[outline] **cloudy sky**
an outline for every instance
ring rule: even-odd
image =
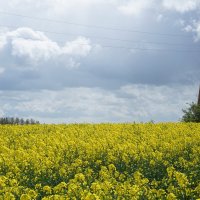
[[[182,108],[187,107],[187,103],[196,101],[200,79],[200,0],[42,0],[12,0],[8,1],[0,0],[0,116],[15,116],[27,118],[33,118],[47,123],[92,122],[144,122],[152,120],[157,122],[164,121],[178,121],[182,114]]]

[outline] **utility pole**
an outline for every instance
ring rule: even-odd
[[[199,105],[200,107],[200,85],[199,87],[199,92],[197,105]]]

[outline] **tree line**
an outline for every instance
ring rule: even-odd
[[[9,124],[14,125],[14,124],[18,125],[22,125],[35,124],[40,124],[40,122],[33,119],[26,119],[15,117],[1,117],[0,120],[0,124],[5,124],[3,125]]]

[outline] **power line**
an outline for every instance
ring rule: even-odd
[[[174,43],[158,42],[154,42],[142,41],[140,42],[131,40],[116,38],[106,37],[102,37],[91,35],[74,34],[70,33],[62,32],[56,32],[47,30],[35,29],[35,31],[38,31],[51,34],[62,35],[76,36],[77,37],[81,35],[81,36],[86,37],[98,39],[108,40],[124,42],[128,42],[138,44],[156,44],[160,45],[175,46],[194,46],[190,44],[185,45],[187,44],[181,43]],[[1,25],[0,23],[0,27],[17,28],[15,29],[20,28],[22,27],[17,26],[5,25]],[[29,28],[28,26],[27,28]]]
[[[184,53],[198,53],[199,55],[200,51],[200,50],[198,51],[187,50],[173,49],[161,49],[147,48],[143,48],[129,47],[119,46],[103,45],[99,45],[103,48],[107,48],[122,49],[131,50],[146,51],[158,51],[169,52]],[[81,45],[89,45],[87,44],[78,44]]]
[[[200,53],[200,50],[196,51],[192,50],[174,49],[169,49],[153,48],[147,48],[133,47],[121,46],[105,45],[100,45],[101,48],[105,48],[122,49],[130,50],[147,51],[156,51],[169,52],[186,53]],[[62,40],[57,40],[56,42],[64,43],[67,41]],[[88,46],[88,44],[85,44],[77,43],[77,45],[84,46]],[[16,26],[6,26],[9,27],[13,27],[11,28],[15,27],[16,29]],[[65,34],[63,33],[57,33],[59,34]],[[52,33],[56,33],[57,32],[50,32]],[[3,27],[5,27],[4,25]]]
[[[115,31],[127,32],[136,33],[144,34],[155,35],[163,36],[174,37],[190,37],[182,34],[181,34],[161,33],[157,32],[141,31],[139,30],[133,30],[125,29],[114,27],[110,27],[102,26],[92,25],[77,23],[61,20],[50,19],[37,17],[30,16],[18,14],[17,13],[13,13],[5,11],[0,11],[0,14],[13,16],[26,18],[34,20],[47,21],[49,22],[60,23],[72,25],[85,27],[90,28],[101,29]]]
[[[163,51],[161,52],[172,53],[170,52],[177,53],[198,53],[199,55],[200,51],[183,50],[177,49],[162,49],[146,48],[132,47],[120,46],[104,45],[100,45],[100,48],[107,48],[118,49],[122,49],[132,51],[130,50],[145,51],[156,51],[154,52],[159,51],[159,52]],[[88,46],[91,44],[76,43],[77,45],[82,46]],[[63,42],[65,41],[61,41],[59,42]],[[41,42],[43,42],[42,40]]]

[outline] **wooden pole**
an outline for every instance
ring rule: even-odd
[[[198,100],[197,104],[200,106],[200,85],[199,87],[199,91]]]

